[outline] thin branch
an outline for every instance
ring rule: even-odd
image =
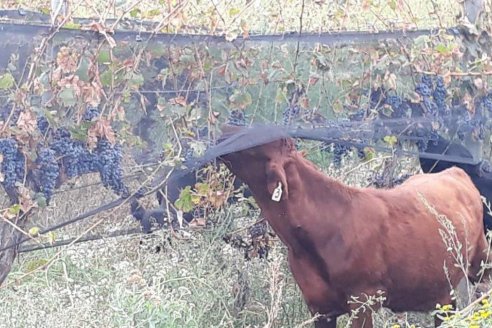
[[[303,30],[303,19],[305,7],[305,0],[302,0],[302,4],[301,11],[299,18],[299,38],[297,42],[296,49],[296,53],[295,57],[293,70],[295,74],[298,63],[298,59],[300,50],[300,38],[302,34]]]

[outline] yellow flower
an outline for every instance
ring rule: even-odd
[[[402,327],[398,324],[394,324],[391,328],[400,328]]]
[[[480,317],[483,319],[487,319],[492,313],[490,311],[480,310],[479,313],[480,313]]]
[[[447,304],[442,306],[442,311],[446,311],[444,312],[452,310],[453,308],[451,304]]]

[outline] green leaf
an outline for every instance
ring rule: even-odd
[[[175,205],[178,209],[183,211],[184,212],[189,212],[193,210],[194,206],[192,197],[191,188],[192,187],[188,186],[187,187],[181,190],[179,198],[175,201]]]
[[[17,215],[20,213],[21,209],[20,205],[19,204],[15,204],[11,206],[8,211],[9,211],[10,214]]]
[[[231,8],[229,11],[229,15],[231,16],[235,16],[239,14],[240,13],[240,9],[238,8]]]
[[[196,62],[194,54],[188,53],[189,54],[184,53],[186,54],[181,55],[179,59],[180,63],[185,66],[189,66],[194,64]]]
[[[72,22],[68,22],[63,25],[63,28],[77,30],[81,28],[81,24]]]
[[[104,87],[110,87],[112,83],[112,72],[109,70],[108,70],[104,72],[100,75],[100,78],[101,82]]]
[[[40,8],[39,7],[39,11],[43,14],[48,15],[50,15],[50,8],[45,6],[44,6]]]
[[[80,79],[81,80],[85,82],[89,82],[90,79],[88,74],[89,70],[90,62],[89,58],[85,57],[82,57],[80,61],[79,65],[75,73]]]
[[[31,227],[28,232],[30,236],[35,237],[39,234],[40,230],[40,228],[38,227]]]
[[[133,18],[135,18],[141,14],[141,10],[137,8],[133,9],[130,12],[130,16]]]
[[[203,195],[203,196],[208,195],[210,187],[209,188],[209,184],[205,183],[197,183],[195,186],[198,194]]]
[[[391,146],[394,146],[397,142],[397,137],[392,135],[393,136],[388,136],[390,135],[383,137],[384,142],[385,142]]]
[[[363,158],[367,161],[371,160],[375,157],[376,153],[373,148],[366,147],[364,148],[365,158]]]
[[[247,91],[243,92],[239,91],[240,90],[235,90],[234,92],[229,98],[230,101],[232,106],[238,108],[243,109],[250,105],[252,103],[252,99],[251,95]]]
[[[48,231],[47,238],[48,236],[48,240],[50,243],[54,243],[56,241],[56,237],[57,237],[55,232],[51,231],[49,233]]]
[[[110,52],[107,50],[101,50],[98,55],[98,60],[97,58],[98,63],[107,65],[107,64],[111,63],[111,59]]]
[[[146,12],[146,17],[151,18],[157,16],[161,13],[160,9],[153,9]]]
[[[396,10],[396,4],[397,6],[396,0],[389,0],[388,3],[389,7],[393,10]]]
[[[43,194],[39,193],[36,198],[36,202],[39,208],[46,208],[47,206],[47,200],[45,196]]]
[[[129,77],[129,86],[131,87],[135,90],[142,86],[143,85],[145,81],[143,75],[140,73],[131,73]]]
[[[74,90],[66,87],[58,94],[58,96],[63,104],[63,105],[67,106],[71,106],[75,105],[77,101],[76,96]]]
[[[436,51],[441,54],[449,54],[451,51],[451,49],[443,44],[438,44],[435,48]]]
[[[276,103],[281,103],[287,100],[287,99],[284,92],[282,88],[278,87],[277,90],[275,100]]]
[[[153,44],[152,47],[150,47],[147,49],[153,57],[160,57],[164,56],[167,52],[167,50],[164,44]]]
[[[14,78],[11,73],[7,72],[5,74],[1,75],[0,76],[0,90],[3,90],[12,88],[14,86],[15,82]]]

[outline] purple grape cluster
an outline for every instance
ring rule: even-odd
[[[10,118],[9,122],[9,126],[15,126],[19,118],[22,111],[22,109],[18,107],[15,110],[14,109],[14,103],[12,102],[7,102],[1,109],[1,117],[4,122],[5,122]],[[13,109],[14,111],[13,114],[12,111]]]
[[[429,75],[423,75],[421,79],[421,84],[425,86],[429,89],[432,90],[434,88],[433,85],[432,77]]]
[[[60,170],[56,158],[55,151],[51,149],[47,148],[43,148],[38,152],[38,156],[36,161],[38,165],[38,168],[42,174],[40,174],[40,188],[44,195],[48,204],[52,196],[56,186],[59,175]]]
[[[385,100],[385,104],[389,105],[392,109],[392,113],[391,117],[393,118],[397,118],[408,117],[409,112],[408,109],[409,109],[408,105],[404,102],[400,96],[396,95],[389,95]]]
[[[122,148],[120,144],[113,145],[104,138],[98,139],[97,146],[94,152],[88,149],[86,143],[72,138],[70,131],[65,128],[51,129],[49,122],[44,115],[37,115],[37,126],[40,132],[50,139],[46,146],[39,149],[36,160],[37,170],[41,173],[37,182],[37,187],[49,201],[57,185],[57,181],[62,172],[69,178],[80,176],[92,172],[99,172],[103,184],[106,188],[110,188],[117,194],[125,197],[129,195],[128,189],[123,182],[123,172],[121,167],[122,155]],[[0,139],[0,153],[3,158],[1,169],[4,179],[2,183],[5,188],[13,188],[17,182],[23,182],[25,166],[25,158],[19,149],[17,142],[13,138]],[[82,118],[86,121],[91,121],[100,114],[97,107],[88,106]],[[0,112],[1,116],[6,119],[12,110],[11,104],[7,104]],[[18,120],[11,118],[12,123]]]
[[[103,184],[106,188],[111,188],[115,193],[124,197],[129,196],[129,191],[123,182],[123,172],[121,167],[122,153],[121,144],[112,145],[108,140],[100,138],[97,143],[95,151],[97,155],[97,164],[101,180]]]
[[[290,106],[285,109],[283,113],[283,124],[285,125],[289,125],[293,123],[300,115],[301,111],[299,106],[295,105],[294,106]]]
[[[64,128],[60,128],[55,131],[52,142],[49,145],[51,149],[55,151],[56,156],[60,158],[64,171],[69,178],[80,176],[97,170],[97,167],[95,163],[96,157],[88,151],[84,143],[80,141],[72,139],[70,132]]]
[[[482,103],[483,107],[487,112],[492,113],[492,91],[490,92],[482,98]]]
[[[71,178],[94,172],[99,172],[103,184],[106,188],[110,188],[117,194],[123,196],[127,196],[129,192],[123,181],[123,172],[121,167],[122,153],[121,145],[117,144],[113,146],[107,139],[99,138],[95,150],[91,152],[83,142],[72,138],[70,133],[67,129],[61,128],[53,132],[52,142],[48,145],[59,159],[61,166],[68,178]]]
[[[334,143],[336,144],[333,144],[333,162],[336,167],[339,168],[341,167],[342,158],[350,151],[350,147],[338,143]]]
[[[92,120],[100,115],[100,112],[98,107],[93,107],[95,106],[88,105],[84,113],[83,118],[84,121],[92,121]]]
[[[422,97],[430,97],[432,94],[432,90],[430,86],[429,88],[429,85],[423,82],[420,83],[416,85],[415,91]]]
[[[46,135],[50,126],[49,122],[45,116],[39,115],[38,114],[36,121],[37,119],[37,126],[40,132],[44,135]]]
[[[246,118],[243,111],[241,110],[239,110],[235,109],[237,110],[232,110],[228,118],[227,124],[237,126],[245,126],[246,124]]]
[[[0,141],[0,154],[4,157],[1,165],[1,169],[4,179],[2,182],[2,185],[7,188],[13,188],[17,182],[22,182],[23,180],[25,168],[25,160],[24,156],[19,149],[17,142],[13,139],[9,138],[2,138]]]
[[[436,85],[433,94],[433,98],[440,114],[444,114],[445,115],[449,114],[449,108],[446,103],[446,101],[447,91],[445,86],[443,77],[439,75],[436,79]]]

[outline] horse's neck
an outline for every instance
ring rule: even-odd
[[[326,207],[345,207],[350,206],[350,203],[357,189],[345,185],[320,171],[318,167],[308,160],[300,157],[295,163],[295,165],[292,170],[287,176],[287,180],[293,192],[293,196],[301,197],[307,200],[309,199],[317,205],[321,203]]]
[[[355,192],[353,188],[344,185],[334,179],[323,174],[315,165],[303,158],[300,158],[286,168],[287,183],[289,191],[289,197],[277,203],[267,197],[261,197],[259,205],[272,227],[285,243],[294,247],[299,242],[299,231],[310,232],[321,228],[322,226],[328,235],[337,233],[339,225],[344,218],[344,214],[349,210],[350,204]]]

